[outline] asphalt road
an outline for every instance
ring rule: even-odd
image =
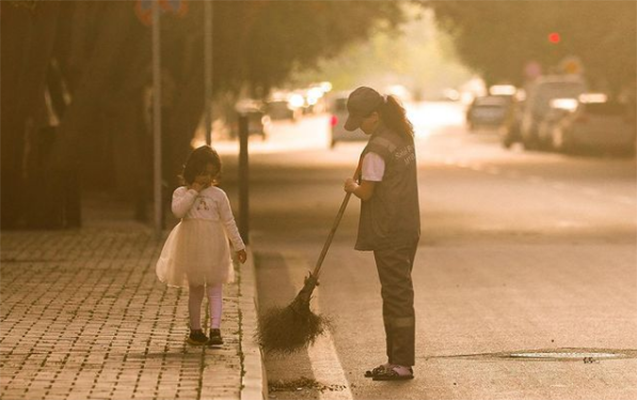
[[[350,204],[324,264],[313,307],[331,319],[333,328],[315,347],[287,356],[267,355],[266,362],[271,398],[440,399],[636,399],[637,395],[637,195],[635,159],[628,158],[594,157],[570,157],[557,154],[503,150],[494,131],[467,132],[462,123],[462,110],[453,104],[414,105],[409,111],[417,132],[422,236],[413,274],[416,293],[417,331],[416,379],[405,383],[373,382],[363,377],[363,371],[385,361],[380,289],[371,253],[353,251],[359,207],[355,199]],[[343,196],[342,181],[352,173],[364,143],[346,143],[331,151],[327,147],[327,117],[311,117],[294,124],[278,123],[267,142],[251,141],[251,228],[257,266],[261,309],[289,303],[303,284],[303,277],[313,267]],[[236,209],[236,144],[217,143],[225,162],[225,186]],[[539,353],[530,358],[525,353]]]

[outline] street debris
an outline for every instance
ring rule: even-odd
[[[316,390],[321,392],[328,391],[341,391],[347,388],[345,385],[327,385],[310,378],[303,377],[290,381],[276,380],[278,381],[269,381],[268,386],[269,392],[292,392],[306,390]]]

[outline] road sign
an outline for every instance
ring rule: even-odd
[[[157,1],[160,7],[161,12],[173,14],[182,17],[186,15],[188,10],[188,4],[187,0],[136,0],[135,7],[135,12],[138,18],[144,25],[148,26],[152,25],[152,5],[154,1]]]
[[[187,0],[159,0],[160,5],[161,9],[167,12],[183,17],[187,13],[188,9],[188,5]]]
[[[524,68],[524,73],[527,79],[532,80],[536,79],[538,77],[542,74],[542,66],[536,61],[530,61],[528,62],[527,62]]]
[[[559,65],[560,70],[567,74],[583,74],[583,68],[581,60],[575,56],[568,56],[561,61]]]

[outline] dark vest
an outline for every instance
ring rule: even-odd
[[[356,250],[375,250],[390,247],[406,246],[415,244],[420,236],[420,222],[416,156],[413,140],[398,135],[382,125],[372,135],[362,154],[361,159],[369,152],[373,152],[382,157],[385,163],[385,171],[382,181],[376,183],[373,195],[369,200],[361,202],[361,209],[357,242],[355,246]]]

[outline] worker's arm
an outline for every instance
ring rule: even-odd
[[[349,193],[353,194],[362,200],[365,201],[369,200],[373,195],[376,182],[372,181],[368,181],[364,180],[359,184],[352,179],[353,178],[348,178],[344,184],[344,190]]]

